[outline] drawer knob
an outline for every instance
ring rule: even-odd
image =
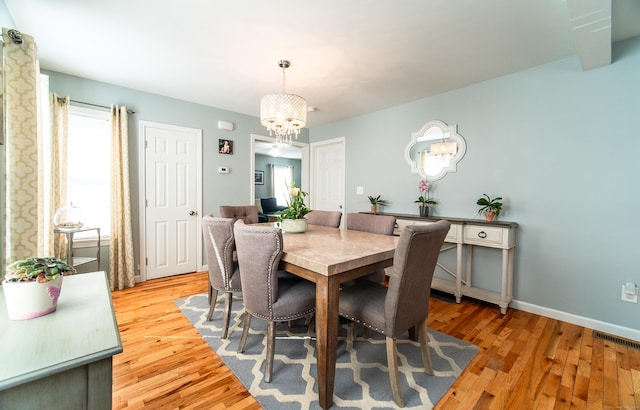
[[[480,231],[478,234],[478,237],[483,239],[487,237],[487,235],[484,231]]]

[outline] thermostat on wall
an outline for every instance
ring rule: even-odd
[[[218,172],[222,174],[228,174],[230,172],[230,168],[228,167],[218,167]]]

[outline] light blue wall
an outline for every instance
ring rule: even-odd
[[[577,57],[566,59],[422,100],[312,129],[310,135],[312,142],[346,136],[346,212],[368,210],[366,195],[381,194],[391,202],[385,211],[416,214],[419,176],[410,174],[403,152],[412,134],[433,118],[458,126],[458,131],[467,141],[467,153],[458,166],[458,172],[433,183],[432,196],[438,200],[436,215],[477,219],[475,200],[484,193],[505,197],[505,211],[499,219],[518,222],[514,292],[516,300],[640,330],[640,305],[620,301],[621,285],[627,281],[640,282],[640,264],[635,254],[639,249],[640,155],[640,38],[614,44],[614,64],[582,73]],[[476,283],[495,288],[500,284],[495,274],[500,269],[495,253],[474,251],[474,267],[479,273]],[[355,195],[358,184],[364,186],[364,195]],[[487,263],[493,270],[481,269]]]
[[[242,205],[253,204],[253,200],[249,198],[249,189],[254,177],[249,175],[250,151],[250,134],[265,135],[265,130],[258,118],[135,90],[50,71],[41,70],[50,77],[50,90],[62,96],[69,96],[74,100],[109,106],[113,104],[124,105],[136,112],[129,117],[130,179],[131,187],[132,219],[136,264],[139,262],[139,223],[138,212],[140,201],[138,196],[139,120],[199,129],[203,130],[203,213],[219,215],[219,205]],[[218,154],[218,139],[229,139],[233,141],[233,155]],[[216,129],[218,120],[229,121],[235,123],[235,130],[229,131]],[[297,139],[302,142],[307,142],[309,131],[304,128]],[[216,169],[223,165],[231,169],[230,174],[219,174]]]

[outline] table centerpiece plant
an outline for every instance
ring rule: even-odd
[[[503,205],[500,201],[504,198],[500,197],[491,198],[486,193],[477,200],[476,204],[480,206],[478,214],[484,213],[487,222],[492,222],[495,218],[495,217],[499,216],[502,211]]]
[[[31,319],[51,313],[56,310],[62,284],[63,275],[77,272],[74,267],[55,257],[33,257],[22,260],[15,261],[8,266],[2,284],[3,291],[7,308],[9,319],[14,320]]]
[[[295,186],[295,182],[292,182],[289,188],[289,197],[287,200],[287,208],[276,212],[277,217],[281,227],[284,232],[305,232],[307,227],[307,220],[304,218],[310,211],[305,204],[304,199],[308,194]]]
[[[371,213],[376,214],[379,206],[384,206],[388,205],[388,201],[384,199],[381,198],[381,194],[376,196],[368,196],[371,206]]]
[[[419,209],[419,213],[421,217],[429,217],[429,210],[432,205],[436,205],[437,201],[429,197],[429,192],[430,184],[425,180],[421,180],[418,186],[420,192],[420,196],[418,198],[414,203],[420,203]]]

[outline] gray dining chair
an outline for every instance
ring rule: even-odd
[[[253,205],[237,206],[228,206],[224,205],[219,207],[221,217],[228,218],[233,218],[235,222],[235,220],[241,219],[247,224],[259,223],[259,215],[257,206]]]
[[[349,213],[347,216],[346,225],[348,230],[354,230],[367,232],[386,235],[393,235],[395,227],[396,220],[395,216],[387,215],[364,214],[356,213]],[[370,274],[358,279],[360,280],[365,279],[374,282],[380,283],[384,282],[386,275],[384,269]],[[346,286],[353,284],[353,282],[348,282]]]
[[[357,286],[347,287],[340,292],[339,303],[339,314],[345,318],[384,335],[386,339],[387,362],[394,401],[402,408],[404,404],[399,382],[396,338],[415,327],[418,333],[425,373],[432,375],[433,371],[428,348],[428,336],[426,327],[432,279],[439,254],[450,226],[449,221],[441,220],[432,224],[424,225],[414,225],[406,227],[400,236],[395,253],[393,267],[388,286],[364,280]],[[352,325],[348,337],[354,337],[354,329]]]
[[[338,228],[340,225],[342,215],[342,211],[332,211],[314,210],[307,214],[306,217],[308,224],[316,225],[320,225],[330,227]]]
[[[210,305],[206,321],[211,321],[215,308],[219,291],[224,292],[225,300],[221,338],[226,340],[232,307],[233,292],[242,292],[238,263],[234,260],[235,242],[232,218],[217,218],[212,215],[206,215],[202,219],[203,236],[208,267],[209,287],[209,301]]]
[[[281,229],[269,226],[247,226],[239,219],[234,226],[238,259],[244,292],[243,297],[245,310],[243,331],[238,348],[239,353],[243,352],[251,322],[253,316],[267,321],[266,365],[264,375],[264,381],[270,383],[275,351],[275,326],[277,322],[287,322],[311,315],[315,312],[315,284],[311,282],[292,275],[280,275],[278,267],[283,251],[283,239]]]

